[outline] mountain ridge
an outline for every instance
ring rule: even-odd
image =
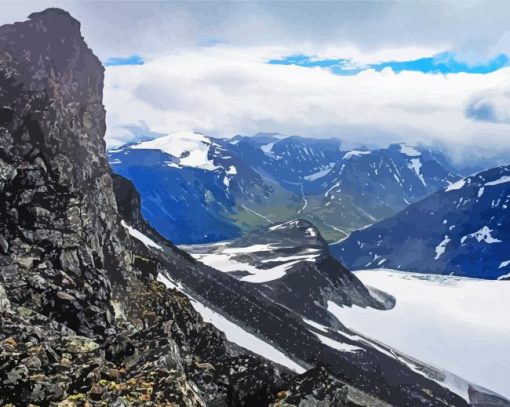
[[[228,140],[211,138],[197,133],[188,132],[171,135],[145,142],[128,144],[109,151],[109,159],[114,171],[132,180],[141,192],[144,215],[168,238],[179,244],[207,243],[235,238],[271,223],[303,218],[313,222],[328,241],[333,242],[344,238],[352,231],[394,214],[409,204],[460,178],[444,167],[446,160],[440,153],[424,148],[416,149],[403,144],[393,145],[386,149],[341,151],[341,141],[334,139],[313,139],[269,133],[259,134],[252,137],[236,136]],[[192,144],[201,152],[193,153],[197,162],[190,161]],[[195,137],[193,143],[182,143],[183,135]],[[188,215],[189,211],[195,212],[193,218]]]
[[[510,202],[510,166],[500,166],[464,178],[411,205],[403,211],[393,217],[386,219],[363,230],[355,232],[346,240],[332,247],[333,255],[354,269],[385,267],[420,272],[446,274],[489,279],[505,278],[509,271],[508,246],[510,240],[508,236],[509,225],[508,210]]]

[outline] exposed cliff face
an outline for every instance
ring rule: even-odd
[[[119,224],[103,137],[105,129],[105,111],[102,103],[103,69],[100,62],[87,47],[80,34],[79,23],[62,10],[50,10],[45,12],[33,14],[27,22],[4,26],[0,30],[0,110],[1,129],[0,150],[1,186],[0,227],[3,251],[2,276],[11,300],[48,315],[79,333],[92,337],[104,337],[112,327],[111,283],[123,283],[130,268],[129,256],[123,243],[126,234]]]
[[[0,313],[0,404],[27,405],[31,403],[44,405],[63,400],[70,405],[80,402],[135,405],[150,401],[156,405],[202,406],[210,402],[220,405],[241,405],[253,400],[268,402],[289,373],[257,357],[244,355],[226,342],[223,333],[203,322],[182,293],[169,290],[155,280],[158,263],[145,246],[129,237],[118,213],[110,169],[107,163],[103,138],[105,130],[105,112],[102,102],[103,68],[81,37],[79,23],[63,10],[51,9],[30,16],[28,21],[0,27]],[[241,371],[237,376],[227,376],[233,368]]]

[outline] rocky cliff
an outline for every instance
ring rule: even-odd
[[[0,404],[21,406],[31,404],[88,405],[97,403],[123,405],[242,405],[254,400],[267,404],[289,373],[264,360],[245,353],[227,343],[222,333],[203,321],[183,294],[169,290],[156,280],[157,262],[143,244],[131,239],[122,225],[114,195],[111,172],[105,154],[105,110],[102,104],[103,67],[81,37],[79,23],[63,10],[51,9],[30,15],[29,21],[0,27],[0,310],[2,314],[0,329]],[[241,372],[233,376],[228,373],[236,369]]]

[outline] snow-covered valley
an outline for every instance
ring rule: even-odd
[[[347,327],[386,344],[430,364],[444,368],[470,381],[498,392],[506,397],[510,397],[510,387],[508,383],[508,373],[510,369],[510,319],[507,314],[510,307],[510,283],[506,281],[491,281],[449,276],[429,275],[408,273],[385,269],[356,271],[356,276],[366,285],[386,292],[396,297],[396,305],[392,310],[382,311],[371,308],[351,307],[340,307],[330,302],[328,309]]]

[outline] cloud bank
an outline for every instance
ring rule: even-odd
[[[287,49],[267,47],[250,47],[236,48],[222,45],[183,51],[153,59],[140,66],[108,66],[106,73],[105,103],[108,108],[108,134],[110,145],[130,139],[125,126],[145,121],[151,130],[160,133],[169,133],[186,129],[194,129],[216,136],[229,137],[235,134],[251,134],[261,131],[272,131],[316,137],[338,136],[348,145],[371,144],[383,145],[390,142],[401,141],[445,144],[460,154],[465,149],[475,149],[489,152],[510,144],[510,126],[497,106],[508,99],[498,95],[497,90],[506,88],[510,82],[510,68],[503,68],[487,74],[459,73],[443,75],[409,71],[394,72],[390,67],[380,70],[367,69],[353,76],[336,75],[327,68],[268,64],[267,61],[276,55],[286,55]],[[491,101],[491,111],[484,107]]]
[[[65,8],[81,21],[84,38],[107,66],[105,97],[108,125],[107,142],[111,146],[142,137],[144,132],[150,135],[166,134],[177,130],[194,129],[221,136],[269,131],[310,136],[338,136],[347,144],[383,144],[394,141],[441,143],[459,155],[474,151],[488,155],[510,148],[508,101],[509,68],[503,67],[510,52],[510,2],[464,1],[351,1],[331,2],[312,1],[243,2],[100,1],[39,0],[35,1],[3,1],[0,24],[24,19],[31,12],[54,6]],[[342,76],[323,66],[271,65],[266,61],[282,59],[293,55],[312,56],[318,60],[342,60],[342,69],[364,67],[352,75]],[[454,55],[455,66],[449,72],[437,68],[437,55]],[[459,73],[430,74],[409,70],[412,61],[432,65],[431,71]],[[475,74],[477,67],[493,67],[495,62],[497,69],[485,69],[484,74]]]

